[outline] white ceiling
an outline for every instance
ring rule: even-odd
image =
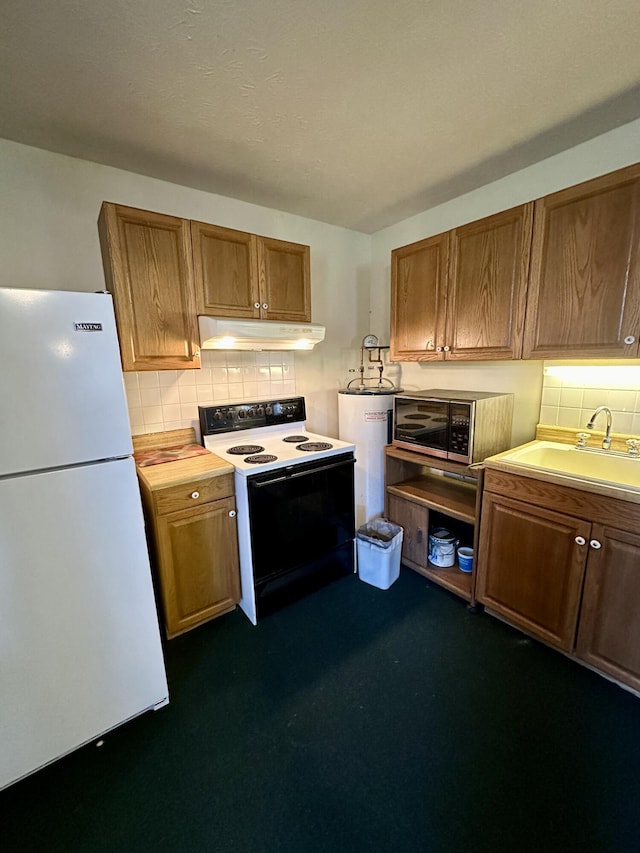
[[[0,22],[0,136],[32,145],[370,233],[637,118],[640,114],[640,6],[635,0],[191,0],[4,0]]]

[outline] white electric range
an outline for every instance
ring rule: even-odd
[[[353,473],[355,444],[309,432],[305,426],[306,410],[303,396],[283,399],[233,403],[199,408],[202,441],[206,448],[234,465],[242,597],[239,605],[254,625],[258,616],[341,575],[354,570],[353,554],[355,530]]]

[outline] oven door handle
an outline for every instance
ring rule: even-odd
[[[252,483],[252,488],[261,488],[289,480],[334,469],[346,465],[355,465],[355,459],[349,459],[331,464],[309,469],[288,475]]]

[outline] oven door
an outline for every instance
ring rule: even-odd
[[[286,468],[262,474],[250,475],[247,480],[254,583],[257,589],[274,579],[316,564],[353,540],[355,535],[354,491],[354,457],[351,452],[311,462],[295,464]]]
[[[395,397],[394,426],[394,445],[444,458],[448,456],[450,419],[449,402],[435,399],[405,398]]]

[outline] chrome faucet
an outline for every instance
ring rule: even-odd
[[[601,412],[605,412],[606,416],[606,431],[602,443],[602,449],[609,450],[611,446],[611,439],[610,435],[612,424],[612,414],[610,409],[605,406],[599,406],[592,415],[586,427],[589,430],[593,429],[595,419]]]

